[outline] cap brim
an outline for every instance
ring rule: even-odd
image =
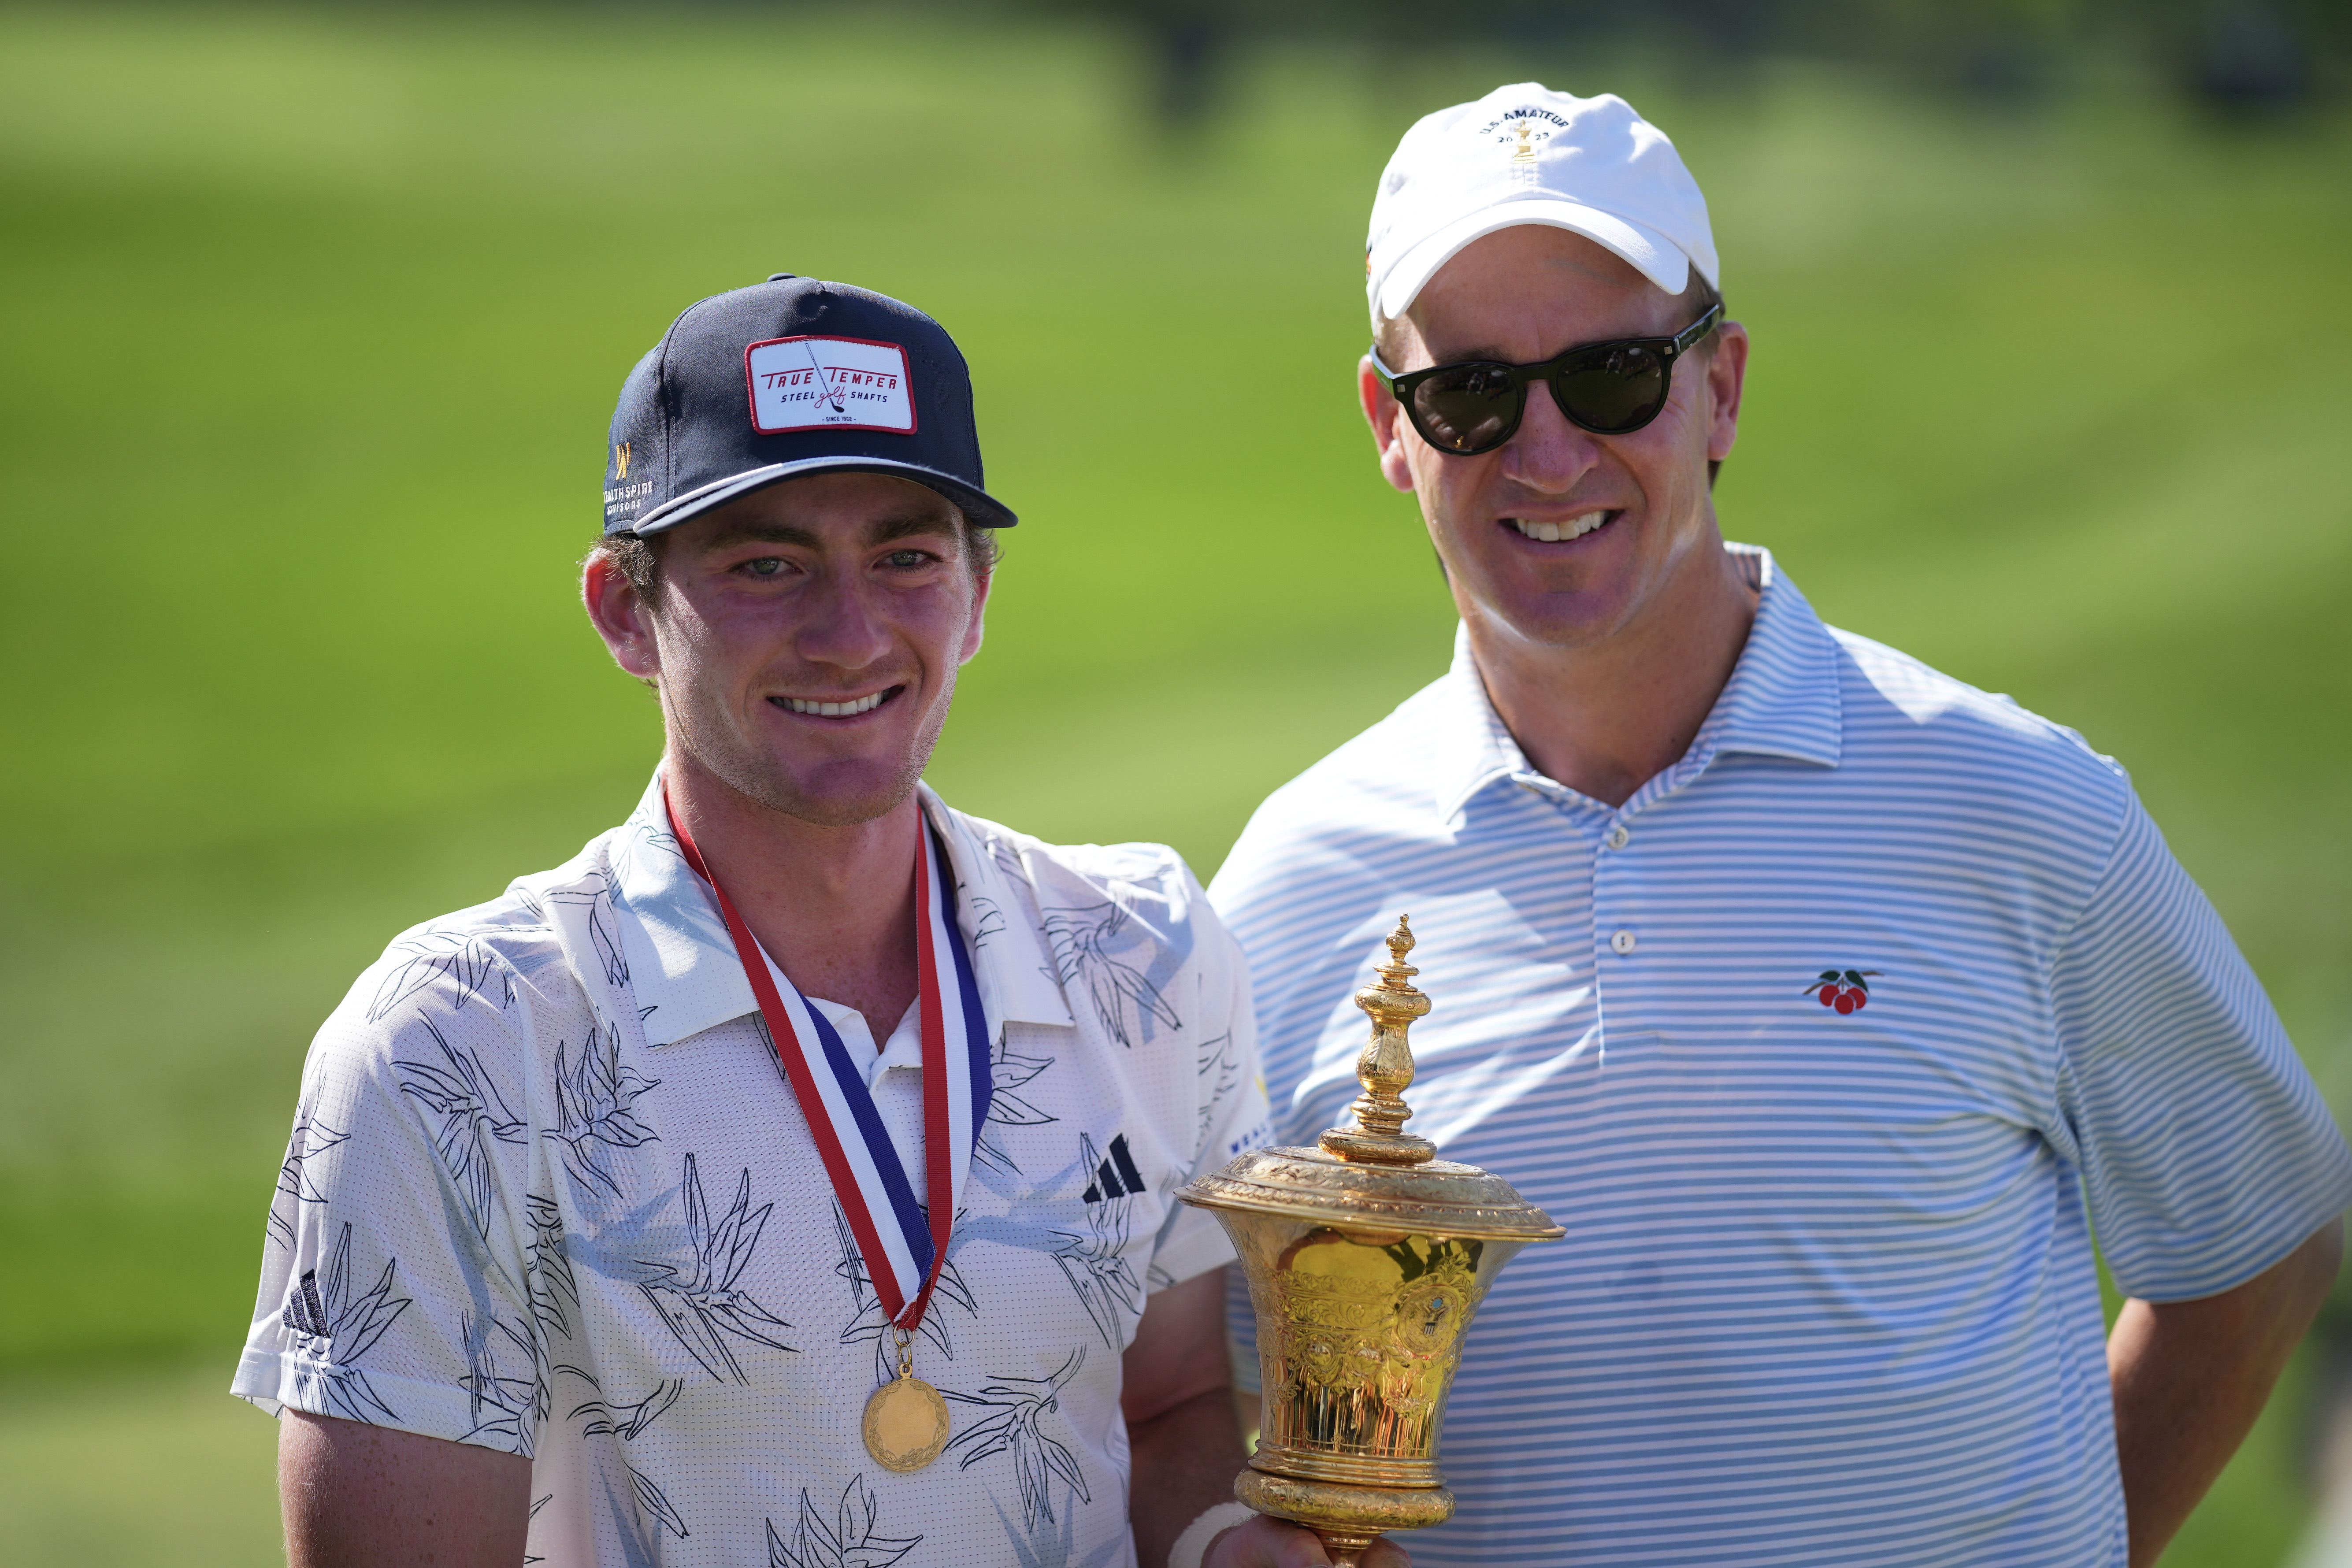
[[[985,492],[941,471],[923,465],[874,458],[844,456],[817,458],[763,467],[715,481],[672,500],[625,526],[606,530],[609,534],[632,533],[640,537],[664,532],[753,492],[787,480],[821,472],[871,472],[906,479],[930,489],[955,503],[973,525],[992,528],[1015,526],[1017,515]]]
[[[1448,260],[1479,238],[1510,226],[1535,225],[1562,228],[1584,236],[1621,257],[1668,294],[1680,294],[1687,284],[1691,264],[1684,250],[1655,230],[1580,204],[1554,199],[1526,199],[1488,205],[1442,226],[1413,246],[1381,279],[1376,304],[1379,316],[1392,320],[1402,316],[1428,282]]]

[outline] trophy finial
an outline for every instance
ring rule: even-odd
[[[1384,940],[1391,954],[1391,963],[1382,970],[1383,979],[1400,981],[1420,972],[1406,963],[1406,955],[1418,944],[1409,927],[1409,914],[1401,913],[1396,930]]]
[[[1372,1034],[1359,1057],[1356,1072],[1363,1091],[1352,1104],[1353,1125],[1324,1131],[1318,1141],[1324,1152],[1350,1162],[1391,1165],[1423,1164],[1435,1156],[1433,1142],[1401,1131],[1412,1113],[1401,1094],[1413,1081],[1415,1068],[1406,1035],[1411,1024],[1432,1010],[1430,998],[1409,983],[1419,971],[1405,961],[1416,942],[1406,915],[1401,914],[1395,929],[1385,940],[1391,962],[1376,970],[1380,984],[1361,988],[1352,1000],[1372,1021]]]

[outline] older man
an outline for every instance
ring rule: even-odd
[[[2336,1270],[2352,1160],[2229,934],[2170,856],[2122,771],[2068,731],[1821,621],[1765,551],[1723,542],[1709,482],[1733,446],[1750,341],[1722,311],[1706,205],[1668,139],[1614,96],[1582,100],[1527,84],[1427,117],[1407,134],[1380,182],[1367,261],[1376,342],[1358,377],[1382,475],[1417,498],[1462,618],[1453,670],[1265,804],[1211,889],[1251,960],[1279,1142],[1309,1139],[1349,1098],[1359,1026],[1344,1004],[1399,910],[1411,911],[1435,1014],[1418,1030],[1417,1131],[1510,1178],[1570,1231],[1505,1274],[1467,1344],[1446,1434],[1456,1519],[1412,1543],[1422,1563],[2117,1565],[2152,1563],[2246,1431]],[[2093,1236],[2130,1300],[2104,1333]]]
[[[1168,1564],[1297,1568],[1326,1561],[1311,1534],[1265,1520],[1234,1526],[1230,1481],[1242,1458],[1225,1374],[1222,1233],[1173,1191],[1265,1133],[1242,961],[1179,858],[1156,846],[1060,848],[953,811],[918,783],[982,633],[996,530],[1015,520],[984,488],[965,363],[936,321],[866,289],[782,276],[692,305],[626,380],[610,437],[603,538],[583,576],[588,614],[621,667],[658,692],[667,747],[636,811],[569,863],[397,939],[319,1033],[269,1218],[260,1297],[235,1391],[286,1417],[279,1447],[289,1555],[296,1568],[640,1564],[843,1568]]]

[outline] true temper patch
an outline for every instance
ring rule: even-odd
[[[745,360],[752,425],[761,435],[829,427],[914,433],[916,417],[906,352],[897,343],[839,337],[797,336],[756,342],[747,347]]]

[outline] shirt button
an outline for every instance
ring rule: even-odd
[[[1608,847],[1612,850],[1622,849],[1630,839],[1630,833],[1627,827],[1621,823],[1615,826],[1607,837],[1605,841]]]
[[[1610,939],[1610,946],[1618,955],[1631,954],[1636,947],[1637,940],[1633,931],[1621,929],[1613,933]]]

